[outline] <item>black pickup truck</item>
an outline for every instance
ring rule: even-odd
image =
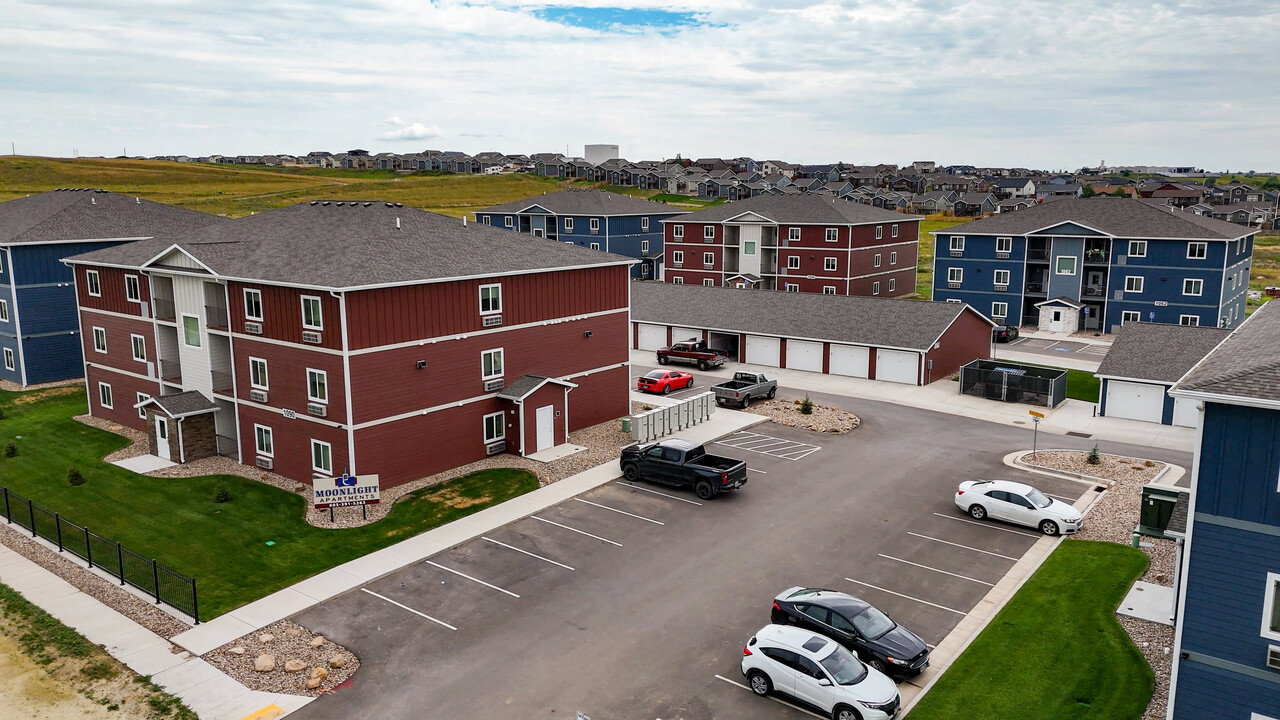
[[[699,497],[706,500],[718,494],[734,490],[747,483],[745,462],[726,457],[707,454],[703,446],[676,439],[670,439],[654,443],[629,445],[622,450],[620,464],[624,477],[631,481],[642,479],[683,487],[692,487]]]

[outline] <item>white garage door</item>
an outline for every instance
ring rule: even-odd
[[[699,340],[703,340],[703,334],[701,330],[697,329],[681,327],[672,327],[672,342],[681,342],[691,340],[689,339]]]
[[[746,354],[745,363],[776,367],[780,366],[780,338],[749,335],[746,338]]]
[[[1193,399],[1185,398],[1175,398],[1173,417],[1172,419],[1175,426],[1188,427],[1194,428],[1198,427],[1199,419],[1199,413],[1196,407],[1198,401]]]
[[[643,350],[657,350],[666,346],[667,332],[666,326],[643,324],[638,324],[638,349]]]
[[[822,372],[823,366],[823,344],[818,342],[812,342],[793,340],[788,340],[786,352],[786,365],[788,369],[802,370],[816,372]]]
[[[1110,417],[1131,419],[1157,423],[1161,423],[1166,389],[1160,385],[1110,380],[1107,384],[1106,416]]]
[[[918,362],[919,354],[905,351],[876,349],[876,379],[884,381],[918,385]]]
[[[829,369],[831,374],[865,378],[869,377],[869,348],[863,347],[831,344],[829,352],[830,357]]]

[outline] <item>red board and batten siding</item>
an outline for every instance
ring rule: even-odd
[[[935,381],[944,378],[958,371],[960,367],[975,359],[987,359],[991,358],[992,334],[992,326],[974,310],[966,308],[957,318],[939,340],[939,347],[928,352],[925,358],[933,360],[931,379]]]
[[[146,360],[158,366],[153,322],[149,320],[126,318],[81,310],[81,320],[83,329],[82,342],[83,357],[87,363],[109,366],[142,375],[148,375],[148,362],[134,360],[131,335],[143,336],[146,347]],[[94,346],[94,327],[101,327],[106,335],[106,353],[99,353]]]
[[[267,405],[294,410],[305,415],[309,402],[307,369],[319,370],[326,373],[328,420],[346,423],[346,410],[343,362],[341,356],[330,353],[311,351],[306,348],[285,346],[238,337],[235,341],[235,372],[237,397],[247,401],[251,391],[249,357],[258,358],[267,361],[268,399]]]
[[[143,306],[150,304],[150,290],[147,276],[140,272],[122,270],[118,268],[76,265],[74,270],[76,279],[78,302],[80,307],[90,308],[143,317]],[[126,275],[138,276],[141,302],[127,300],[125,280]],[[99,275],[100,296],[88,295],[87,270],[95,270]]]
[[[229,282],[228,286],[229,312],[233,333],[245,333],[244,288],[261,291],[263,320],[259,321],[262,326],[261,337],[299,344],[303,344],[302,335],[303,331],[301,298],[305,296],[318,297],[321,303],[321,317],[323,329],[319,331],[322,342],[315,346],[333,349],[342,349],[342,327],[339,301],[327,291],[309,291],[275,285]]]
[[[567,434],[565,430],[566,416],[566,400],[571,406],[573,394],[578,390],[573,390],[566,396],[566,387],[552,383],[547,383],[532,394],[525,398],[522,404],[523,412],[523,439],[519,427],[516,426],[514,436],[508,429],[507,440],[508,453],[521,453],[522,443],[525,456],[537,452],[537,433],[536,410],[541,407],[550,406],[554,407],[553,428],[553,446],[567,442]]]
[[[349,467],[346,430],[315,422],[305,419],[305,407],[294,420],[286,418],[277,411],[261,409],[243,403],[239,407],[239,436],[245,465],[255,465],[256,451],[255,423],[272,429],[274,455],[273,472],[300,482],[310,482],[313,474],[310,440],[314,439],[329,443],[331,447],[332,469],[334,474],[341,474],[344,468]],[[421,450],[422,446],[413,441],[401,450],[408,455]],[[374,469],[360,468],[360,472],[378,472]]]
[[[133,407],[137,402],[137,394],[142,393],[152,397],[160,393],[157,381],[145,380],[99,368],[86,366],[86,375],[88,382],[88,401],[90,413],[93,417],[104,419],[138,430],[145,430],[145,420],[139,417],[138,410]],[[112,409],[101,407],[98,382],[105,382],[112,387]]]

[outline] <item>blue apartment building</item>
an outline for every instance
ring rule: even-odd
[[[685,211],[654,202],[605,191],[568,189],[499,205],[473,213],[477,222],[534,236],[578,245],[633,258],[641,261],[632,267],[632,277],[638,279],[658,279],[661,275],[663,251],[663,229],[661,221],[682,215]]]
[[[1280,407],[1280,305],[1266,303],[1169,390],[1176,399],[1196,402],[1200,413],[1199,438],[1193,464],[1187,530],[1182,549],[1182,571],[1178,588],[1178,611],[1168,719],[1212,718],[1226,720],[1275,720],[1280,717]]]
[[[1091,330],[1110,333],[1126,322],[1149,322],[1234,328],[1243,320],[1255,230],[1138,200],[1108,197],[1058,200],[935,231],[933,300],[969,303],[997,323],[1037,326],[1044,330],[1068,332]]]
[[[216,216],[98,190],[54,190],[0,203],[0,379],[24,386],[83,377],[84,369],[73,275],[60,259],[98,249],[222,221]]]

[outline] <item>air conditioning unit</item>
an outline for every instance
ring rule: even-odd
[[[995,285],[993,289],[997,292],[1007,292],[1008,288],[1008,285]]]
[[[1269,646],[1267,654],[1267,667],[1276,670],[1280,670],[1280,646]]]
[[[948,288],[951,289],[957,289],[961,288],[961,283],[951,282],[948,283]]]
[[[504,388],[504,379],[495,379],[484,382],[484,390],[487,392],[495,391]]]
[[[320,332],[310,331],[304,331],[302,334],[302,339],[304,343],[319,344],[322,342],[322,336]]]
[[[487,445],[486,448],[486,454],[490,456],[502,453],[506,451],[506,445],[505,440]]]
[[[494,327],[502,325],[503,319],[501,315],[489,315],[482,318],[482,327]]]
[[[263,331],[262,324],[258,322],[245,322],[244,327],[245,332],[249,334],[261,335]]]
[[[963,257],[963,251],[961,250],[950,250],[950,257]]]
[[[323,418],[327,416],[327,405],[314,403],[309,403],[307,406],[307,411],[309,415]]]
[[[261,468],[269,470],[273,469],[273,458],[259,456],[255,458],[255,465]]]
[[[249,395],[250,400],[255,402],[264,403],[268,402],[268,395],[266,391],[257,389],[251,389]]]
[[[997,252],[996,255],[997,259],[1007,259],[1010,257],[1010,253],[1002,252]]]
[[[683,266],[683,262],[672,262],[671,265],[674,268],[682,268]]]

